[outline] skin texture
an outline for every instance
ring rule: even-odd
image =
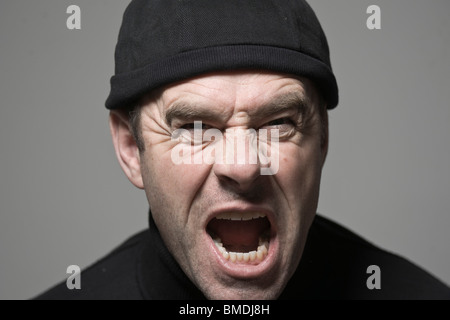
[[[317,208],[322,168],[327,154],[327,138],[323,141],[321,120],[318,112],[319,96],[310,81],[283,74],[267,72],[231,72],[206,75],[174,84],[152,92],[143,102],[141,121],[141,132],[146,151],[139,152],[129,126],[127,117],[119,111],[112,111],[110,115],[111,134],[119,162],[129,180],[137,187],[145,190],[155,222],[167,247],[191,281],[210,299],[274,299],[279,296],[296,269],[301,258],[307,235]],[[232,164],[220,163],[185,164],[175,165],[171,159],[171,152],[180,142],[170,139],[177,128],[192,128],[193,119],[183,119],[178,114],[170,123],[166,122],[167,110],[182,105],[186,105],[208,111],[203,118],[202,112],[195,114],[208,128],[216,128],[224,132],[228,129],[278,129],[280,133],[279,150],[279,169],[275,175],[261,175],[261,163]],[[265,210],[271,218],[271,256],[258,265],[239,265],[223,262],[214,250],[211,239],[206,231],[206,226],[219,210],[230,210],[245,211],[250,209]],[[262,108],[278,98],[293,95],[300,98],[310,112],[300,112],[294,108],[278,112],[261,113]]]

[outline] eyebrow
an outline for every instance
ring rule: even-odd
[[[185,121],[196,121],[200,120],[211,121],[218,121],[221,117],[220,113],[214,111],[209,107],[205,105],[195,103],[195,104],[179,101],[172,104],[168,109],[165,114],[165,120],[167,124],[171,126],[174,119],[181,119]]]
[[[278,95],[270,101],[262,105],[255,110],[250,111],[249,114],[251,118],[257,121],[272,117],[272,116],[286,112],[292,111],[296,111],[302,113],[311,108],[307,100],[304,96],[297,92],[288,92],[290,93]]]
[[[248,112],[252,121],[259,121],[281,113],[295,110],[296,111],[301,113],[310,108],[309,104],[304,96],[297,92],[288,92],[290,93],[278,95],[270,101]],[[223,119],[223,113],[212,110],[210,106],[200,104],[181,101],[177,101],[172,104],[165,113],[165,120],[167,124],[171,126],[174,119],[181,119],[185,121],[196,121],[200,120],[205,121],[218,122]]]

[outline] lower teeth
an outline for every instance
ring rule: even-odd
[[[230,261],[234,263],[239,262],[250,263],[257,262],[261,262],[268,255],[269,243],[268,239],[260,238],[259,243],[257,250],[243,253],[244,252],[228,252],[221,242],[220,238],[213,239],[215,244],[225,259]]]

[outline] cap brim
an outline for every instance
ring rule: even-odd
[[[219,71],[247,69],[257,69],[275,71],[305,77],[313,81],[327,103],[328,109],[332,109],[338,105],[338,86],[333,73],[329,67],[319,60],[297,51],[279,47],[252,45],[230,45],[204,48],[180,53],[164,60],[153,63],[131,72],[116,75],[111,78],[111,91],[105,105],[109,110],[128,108],[132,106],[146,93],[161,86],[187,79],[203,74]]]

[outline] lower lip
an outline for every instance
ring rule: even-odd
[[[220,270],[226,274],[234,278],[246,279],[257,278],[269,273],[274,269],[276,261],[276,254],[278,251],[279,243],[276,236],[271,236],[269,249],[267,255],[264,260],[257,264],[234,263],[229,260],[225,259],[222,254],[218,249],[211,237],[205,231],[205,235],[210,249],[213,253],[215,259]]]

